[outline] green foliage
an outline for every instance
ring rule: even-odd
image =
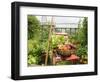
[[[64,36],[52,35],[52,43],[51,41],[52,45],[52,48],[56,48],[58,44],[64,44],[65,43],[65,39]]]
[[[40,65],[45,62],[42,62],[42,57],[41,59],[42,55],[42,52],[48,51],[45,49],[47,49],[47,45],[48,41],[47,43],[48,39],[47,41],[49,32],[50,28],[49,30],[50,26],[49,25],[43,26],[40,25],[40,23],[36,17],[37,16],[28,15],[28,64],[30,65],[34,64],[36,65]]]
[[[80,56],[84,55],[82,56],[87,55],[87,46],[83,47],[84,46],[79,46],[76,52],[79,57],[82,57]]]
[[[86,46],[87,44],[87,35],[88,37],[87,32],[87,27],[88,29],[87,25],[88,27],[87,22],[87,18],[85,16],[82,23],[83,24],[78,26],[78,30],[76,34],[70,36],[70,42],[75,43],[79,42],[81,46]]]
[[[88,51],[87,44],[88,41],[86,40],[88,40],[87,35],[88,37],[87,32],[87,27],[88,29],[87,24],[87,18],[84,18],[82,25],[83,26],[79,29],[78,34],[78,41],[80,41],[80,42],[79,46],[78,44],[77,55],[81,56],[84,55],[82,56],[87,55],[87,49]]]
[[[28,15],[28,39],[30,39],[34,38],[34,37],[39,35],[40,27],[40,23],[37,19],[36,16]]]
[[[69,42],[74,43],[75,43],[79,42],[78,37],[77,35],[79,34],[77,33],[73,35],[70,35],[69,40]]]
[[[42,26],[41,29],[41,42],[46,42],[48,38],[49,34],[50,26],[48,25],[44,26]]]
[[[41,61],[41,59],[43,50],[42,45],[41,47],[38,43],[38,41],[34,40],[28,40],[28,63],[29,65],[34,64],[41,64],[42,59]]]
[[[87,32],[87,27],[88,29],[87,24],[87,18],[84,18],[82,25],[82,26],[77,27],[79,28],[76,34],[73,35],[72,34],[71,39],[75,39],[73,40],[80,42],[80,44],[84,46],[87,45],[87,35],[88,37]]]
[[[73,63],[70,61],[61,61],[56,64],[58,65],[69,65]]]
[[[41,32],[41,28],[40,23],[37,19],[36,16],[28,15],[28,63],[29,65],[34,64],[39,64],[41,60],[40,56],[41,58],[42,49],[40,45],[41,44],[40,40],[41,38],[40,34]],[[37,36],[38,36],[38,37],[37,38]]]
[[[73,43],[78,43],[77,48],[76,54],[81,57],[82,56],[87,55],[87,49],[88,51],[87,44],[88,44],[87,41],[88,43],[87,39],[88,41],[87,35],[88,37],[87,32],[87,27],[88,29],[87,25],[88,27],[87,22],[88,21],[86,17],[83,19],[82,25],[79,25],[78,28],[79,28],[76,34],[70,36],[70,41]]]
[[[28,63],[29,65],[34,64],[36,64],[36,57],[35,57],[30,54],[28,57]]]
[[[80,44],[84,46],[87,45],[87,38],[88,40],[87,35],[88,37],[87,32],[87,27],[88,29],[87,24],[87,18],[84,18],[82,25],[83,26],[79,29],[78,33],[77,37],[78,35],[78,41],[80,41]]]

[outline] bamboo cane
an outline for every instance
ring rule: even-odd
[[[49,53],[50,44],[51,40],[52,30],[53,18],[52,16],[51,23],[49,33],[48,39],[47,52],[45,59],[45,65],[47,65]]]

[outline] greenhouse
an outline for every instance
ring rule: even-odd
[[[75,33],[76,33],[76,32],[78,28],[78,26],[83,19],[85,17],[58,17],[44,16],[37,16],[37,17],[41,24],[42,25],[44,26],[48,24],[48,22],[50,22],[53,17],[53,22],[52,20],[53,23],[52,24],[54,27],[55,32],[66,33],[70,34]],[[63,20],[63,21],[62,22],[62,20]]]
[[[87,17],[83,17],[65,16],[40,16],[28,15],[28,49],[28,66],[40,66],[55,65],[53,66],[60,65],[73,65],[82,64],[86,64],[88,63],[87,44],[87,33],[88,19]]]

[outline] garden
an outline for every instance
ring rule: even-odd
[[[70,27],[71,29],[71,30],[67,32],[67,25],[66,28],[64,26],[65,31],[62,30],[62,32],[58,30],[64,28],[58,28],[56,27],[56,23],[54,21],[54,17],[51,16],[51,19],[45,23],[41,23],[41,22],[37,16],[32,15],[28,15],[27,17],[28,27],[28,35],[27,44],[28,50],[27,57],[28,63],[27,61],[28,66],[50,66],[55,65],[53,66],[62,65],[71,65],[84,64],[88,64],[88,39],[87,41],[88,35],[87,31],[88,29],[88,18],[86,17],[82,17],[82,20],[79,20],[79,21],[76,28],[75,32],[70,32],[74,29]],[[61,21],[63,21],[62,19]],[[68,33],[69,32],[71,33]]]

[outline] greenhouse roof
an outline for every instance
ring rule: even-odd
[[[72,16],[74,17],[70,16],[71,17],[65,16],[54,16],[53,19],[53,23],[55,24],[56,28],[61,28],[62,27],[63,28],[67,26],[68,29],[68,27],[71,28],[77,28],[80,21],[83,20],[83,17],[78,17]],[[45,24],[48,22],[51,22],[52,16],[36,16],[41,23],[42,24],[46,23]]]
[[[62,24],[67,23],[72,23],[76,24],[80,22],[79,21],[83,19],[85,17],[78,17],[72,16],[74,17],[70,16],[72,17],[64,16],[60,16],[58,17],[53,17],[53,21],[58,24],[61,23],[59,24],[64,23]],[[50,16],[36,16],[40,22],[48,22],[46,21],[50,22],[52,17]]]

